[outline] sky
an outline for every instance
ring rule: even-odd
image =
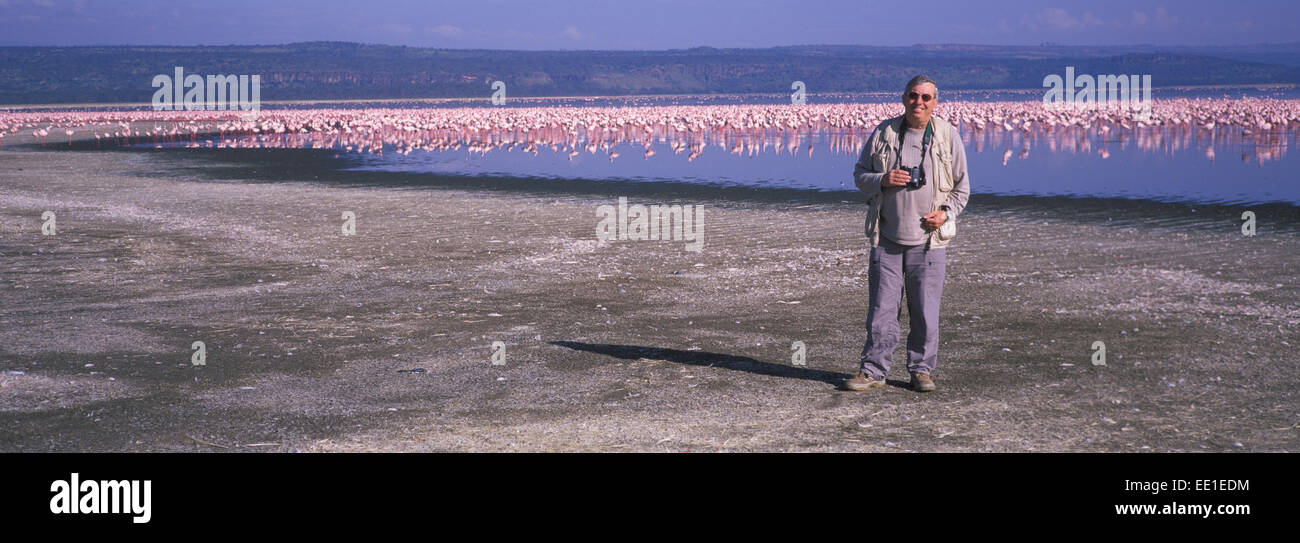
[[[825,1],[815,0],[510,0],[441,1],[437,0],[228,0],[186,1],[136,0],[0,0],[0,45],[229,45],[278,44],[308,41],[340,41],[460,49],[567,50],[667,50],[702,46],[751,48],[790,45],[907,45],[930,43],[1037,45],[1048,42],[1066,45],[1237,45],[1300,41],[1300,2],[1245,0],[1099,0],[1063,2],[1016,0]]]

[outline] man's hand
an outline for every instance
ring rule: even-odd
[[[943,225],[946,221],[946,213],[942,210],[937,210],[922,216],[922,225],[927,231],[936,229]]]
[[[906,185],[910,180],[910,174],[907,170],[895,169],[887,172],[881,179],[881,188],[901,187]]]

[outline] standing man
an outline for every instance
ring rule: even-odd
[[[936,390],[932,374],[937,364],[939,311],[946,270],[945,248],[955,234],[955,220],[966,205],[970,192],[964,148],[956,128],[932,113],[937,104],[937,83],[921,74],[908,81],[902,97],[905,114],[878,124],[864,148],[854,170],[855,185],[868,196],[865,234],[870,239],[868,336],[862,351],[859,372],[845,383],[846,389],[858,391],[884,386],[898,340],[900,295],[906,290],[911,329],[907,341],[908,368],[913,390],[923,392]]]

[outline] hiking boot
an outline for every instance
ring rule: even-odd
[[[883,387],[885,384],[884,380],[880,380],[874,379],[860,371],[855,376],[845,381],[844,388],[853,391],[864,391],[869,389]]]
[[[911,373],[911,386],[914,391],[921,392],[935,391],[936,387],[934,382],[930,375],[921,373]]]

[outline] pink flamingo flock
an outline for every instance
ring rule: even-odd
[[[482,155],[495,150],[538,153],[545,147],[572,160],[587,152],[613,161],[621,155],[613,148],[620,144],[643,145],[646,161],[656,154],[651,145],[662,143],[693,161],[711,144],[735,155],[748,156],[768,152],[813,155],[812,135],[825,135],[832,154],[858,154],[873,128],[882,120],[900,114],[899,104],[815,104],[811,105],[688,105],[615,107],[401,108],[260,110],[255,119],[239,118],[239,112],[207,111],[112,111],[0,112],[0,146],[5,137],[44,144],[49,133],[63,131],[71,145],[77,133],[102,145],[151,143],[158,146],[234,148],[265,147],[333,149],[363,153],[461,150]],[[941,102],[937,114],[957,125],[969,146],[981,153],[987,146],[1004,147],[1004,166],[1014,154],[1025,159],[1034,145],[1045,145],[1052,151],[1095,153],[1108,158],[1110,142],[1169,152],[1208,141],[1204,156],[1213,161],[1215,143],[1252,142],[1259,160],[1279,159],[1300,124],[1300,100],[1258,99],[1173,99],[1153,101],[1149,113],[1140,117],[1115,104],[1085,110],[1048,108],[1038,101],[1012,102]]]

